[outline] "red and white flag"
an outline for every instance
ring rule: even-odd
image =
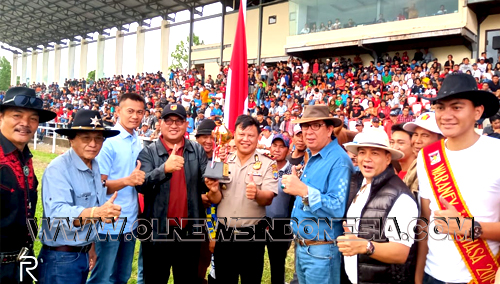
[[[233,132],[236,120],[238,116],[247,112],[248,100],[248,73],[247,56],[246,33],[246,29],[245,25],[246,19],[246,0],[241,0],[236,30],[236,32],[231,59],[228,72],[226,96],[224,111],[224,122],[227,128]]]

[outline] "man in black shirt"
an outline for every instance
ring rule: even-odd
[[[34,218],[37,202],[37,190],[38,181],[33,168],[32,155],[28,147],[28,143],[36,132],[39,124],[51,120],[56,117],[56,113],[42,109],[43,101],[36,97],[35,90],[23,87],[15,87],[8,90],[0,107],[0,181],[1,191],[0,206],[1,210],[0,221],[2,225],[0,251],[0,283],[32,283],[32,277],[30,271],[24,270],[20,276],[20,261],[30,261],[25,267],[33,267],[32,259],[34,258],[33,247],[33,239],[37,236],[33,236],[27,226],[27,218]],[[25,255],[29,258],[19,258]]]
[[[363,106],[360,105],[359,100],[357,97],[354,101],[353,105],[351,109],[351,113],[350,114],[351,118],[360,118],[364,116],[364,110]]]
[[[262,110],[257,113],[257,118],[259,125],[259,127],[261,131],[263,130],[265,126],[268,126],[268,124],[266,120],[265,121],[264,116]]]
[[[500,84],[498,75],[493,75],[492,77],[492,81],[488,82],[489,87],[492,92],[495,93],[499,90],[500,90]],[[498,98],[498,93],[497,96]]]
[[[266,106],[265,108],[265,104],[263,103],[262,102],[260,108],[262,113],[263,113],[264,118],[267,118],[269,114],[269,110]]]

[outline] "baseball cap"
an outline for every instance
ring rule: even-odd
[[[398,116],[398,112],[396,110],[392,110],[391,112],[390,110],[390,116]]]
[[[177,116],[185,120],[187,116],[186,110],[185,109],[182,105],[178,104],[170,104],[166,105],[161,115],[161,118],[165,118],[167,116],[172,114]]]
[[[404,124],[403,129],[407,131],[414,132],[417,127],[421,127],[431,132],[439,134],[442,134],[437,124],[435,116],[435,113],[431,112],[427,112],[422,114],[413,122],[409,122]]]
[[[266,126],[262,129],[265,130],[271,131],[271,127],[267,126]]]
[[[301,132],[302,132],[302,129],[299,124],[295,124],[293,128],[293,134],[296,135]]]
[[[380,121],[378,117],[374,117],[372,120],[372,122],[379,123]]]
[[[143,123],[142,126],[150,126],[146,123]]]
[[[355,127],[356,126],[363,126],[363,124],[362,120],[357,120],[356,123]]]
[[[276,134],[272,140],[272,144],[275,140],[279,139],[282,140],[285,146],[285,147],[289,147],[290,141],[289,142],[289,138],[286,137],[281,134],[277,134],[277,136]]]

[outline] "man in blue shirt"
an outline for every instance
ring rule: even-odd
[[[82,284],[86,282],[89,270],[93,269],[97,258],[93,244],[97,236],[96,227],[102,223],[88,220],[90,218],[100,218],[104,222],[109,223],[121,216],[121,207],[113,203],[117,196],[116,192],[107,202],[105,189],[101,181],[101,175],[98,164],[95,158],[99,153],[105,139],[120,134],[115,130],[105,130],[98,111],[80,110],[76,115],[72,127],[56,130],[57,133],[68,137],[71,147],[67,152],[53,160],[45,170],[42,181],[42,192],[43,214],[44,219],[39,236],[43,245],[38,257],[39,269],[38,283],[78,283]]]
[[[145,103],[143,97],[135,93],[126,93],[121,96],[117,110],[120,118],[113,129],[120,132],[118,136],[105,140],[102,149],[96,159],[99,163],[101,178],[107,189],[107,198],[111,197],[115,192],[119,193],[114,203],[122,207],[121,217],[127,218],[124,225],[124,218],[113,224],[105,225],[99,232],[99,241],[95,245],[97,257],[96,267],[86,283],[127,283],[131,274],[135,245],[135,239],[131,232],[137,227],[136,221],[138,213],[138,194],[134,186],[143,184],[145,177],[145,173],[139,169],[141,165],[135,162],[142,148],[135,129],[139,126],[145,113]],[[148,134],[152,132],[148,129]]]
[[[281,185],[285,193],[296,196],[291,218],[296,218],[298,223],[291,222],[296,244],[296,270],[299,282],[303,284],[319,283],[340,284],[340,270],[341,256],[335,244],[335,239],[343,233],[342,222],[331,218],[342,218],[345,210],[350,179],[353,170],[352,163],[346,152],[339,145],[333,133],[335,127],[342,125],[342,121],[337,118],[329,117],[329,110],[327,105],[312,105],[305,108],[303,117],[294,122],[300,124],[310,157],[300,178],[296,174],[295,166],[292,170],[292,174],[283,176]]]

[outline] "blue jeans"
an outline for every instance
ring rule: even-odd
[[[341,275],[341,256],[337,247],[333,244],[328,244],[324,245],[303,246],[297,245],[296,248],[296,272],[299,283],[304,284],[319,284],[317,283],[339,284]]]
[[[130,277],[132,269],[132,263],[134,255],[135,243],[135,239],[131,233],[120,235],[119,240],[115,241],[110,241],[112,240],[105,241],[106,235],[99,234],[100,241],[96,239],[95,246],[97,257],[96,264],[87,283],[101,283],[99,284],[108,283],[127,283]],[[118,236],[112,236],[112,239],[116,240]]]
[[[89,269],[89,260],[88,253],[67,252],[53,251],[42,248],[38,257],[38,283],[43,284],[65,284],[69,283],[76,284],[84,284],[87,280]]]
[[[143,269],[143,259],[142,248],[142,244],[141,242],[140,247],[138,259],[138,265],[137,280],[137,284],[144,284]]]

